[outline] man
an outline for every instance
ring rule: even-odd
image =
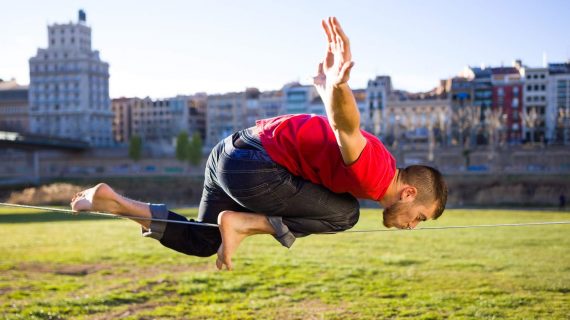
[[[297,237],[318,233],[345,231],[358,222],[359,210],[358,198],[377,200],[384,208],[383,222],[386,227],[413,228],[421,221],[438,218],[446,207],[447,187],[440,173],[435,169],[423,166],[412,166],[405,169],[396,169],[394,158],[376,137],[360,129],[360,116],[353,94],[347,83],[353,63],[348,39],[335,17],[321,22],[327,38],[327,51],[314,82],[326,108],[326,117],[307,115],[288,115],[257,121],[256,126],[236,133],[220,142],[211,152],[206,166],[204,187],[197,221],[205,223],[218,223],[220,227],[171,223],[132,219],[142,225],[144,235],[157,239],[165,246],[180,252],[197,256],[210,256],[217,253],[216,267],[232,269],[232,256],[243,239],[253,234],[272,234],[283,246],[290,247]],[[104,211],[126,216],[186,221],[184,217],[168,211],[165,205],[144,203],[128,199],[118,194],[104,183],[76,194],[71,204],[74,210]]]

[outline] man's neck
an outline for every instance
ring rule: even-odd
[[[398,188],[399,182],[398,178],[400,171],[400,169],[396,169],[394,176],[388,187],[387,191],[384,195],[379,201],[383,208],[386,208],[392,205],[398,201],[399,195]]]

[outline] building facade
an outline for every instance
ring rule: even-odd
[[[246,101],[246,97],[245,92],[234,92],[230,93],[213,95],[209,95],[207,99],[207,109],[206,116],[207,122],[206,147],[211,148],[221,140],[236,131],[246,128],[247,125],[244,117]]]
[[[23,133],[27,133],[29,130],[29,123],[28,90],[28,86],[19,85],[15,80],[5,81],[0,80],[0,131],[7,131]]]
[[[29,97],[30,127],[31,132],[44,135],[69,138],[88,142],[93,146],[109,146],[113,144],[112,133],[112,126],[113,116],[109,94],[109,65],[100,59],[99,52],[91,49],[91,29],[86,23],[85,13],[80,10],[78,22],[65,24],[55,24],[48,26],[48,47],[44,49],[38,49],[36,56],[29,59],[30,75]]]
[[[259,107],[261,111],[262,118],[269,118],[284,114],[284,107],[283,90],[277,90],[275,91],[264,91],[260,93],[259,100]]]
[[[312,113],[309,107],[312,105],[316,98],[320,99],[317,91],[313,85],[301,85],[298,83],[294,83],[283,86],[284,110],[286,114]],[[318,108],[313,108],[313,111],[320,111],[316,109]],[[325,113],[319,112],[316,114],[323,114]]]
[[[549,80],[547,88],[548,94],[548,105],[546,114],[547,122],[547,137],[552,143],[570,145],[570,61],[563,63],[552,63],[548,65],[549,75]]]
[[[548,140],[552,139],[553,133],[553,126],[551,125],[550,133],[546,125],[548,117],[552,119],[556,112],[547,108],[548,104],[548,90],[547,92],[549,78],[548,73],[548,68],[533,68],[526,67],[522,68],[523,76],[524,74],[522,117],[522,132],[524,141],[533,143],[538,142],[544,143]],[[553,119],[550,123],[554,123]]]
[[[204,140],[205,134],[205,121],[206,97],[203,93],[195,96],[179,96],[172,98],[151,100],[150,98],[120,98],[112,100],[112,109],[114,114],[113,127],[113,133],[115,141],[122,143],[128,142],[132,136],[138,136],[147,142],[171,144],[179,133],[185,132],[191,135],[198,132]]]
[[[501,113],[502,117],[501,122],[503,129],[501,132],[501,143],[517,144],[522,142],[522,137],[523,81],[518,67],[498,67],[492,69],[492,82],[493,86],[492,103],[492,109]]]
[[[366,110],[364,116],[368,121],[364,126],[366,130],[377,136],[382,135],[382,130],[386,125],[382,123],[386,120],[386,107],[389,95],[392,93],[392,85],[390,76],[377,76],[376,78],[368,81],[366,90],[365,91],[365,98]]]
[[[395,91],[388,100],[385,113],[386,117],[383,126],[383,134],[386,144],[396,147],[406,144],[416,145],[421,144],[427,145],[431,147],[445,145],[447,144],[447,134],[450,123],[452,111],[451,108],[451,100],[449,94],[442,92],[438,93],[420,94],[407,94]]]

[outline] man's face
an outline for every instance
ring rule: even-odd
[[[395,227],[401,229],[412,229],[416,227],[419,222],[428,220],[433,218],[436,205],[436,203],[426,206],[427,205],[416,204],[415,201],[408,201],[400,200],[383,211],[383,224],[388,228]]]

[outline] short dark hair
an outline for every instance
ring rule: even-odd
[[[435,201],[437,202],[436,208],[434,214],[434,220],[441,216],[446,207],[448,188],[442,174],[437,169],[423,165],[412,165],[400,170],[401,171],[399,179],[404,183],[416,187],[418,193],[416,199],[417,203],[426,204]]]

